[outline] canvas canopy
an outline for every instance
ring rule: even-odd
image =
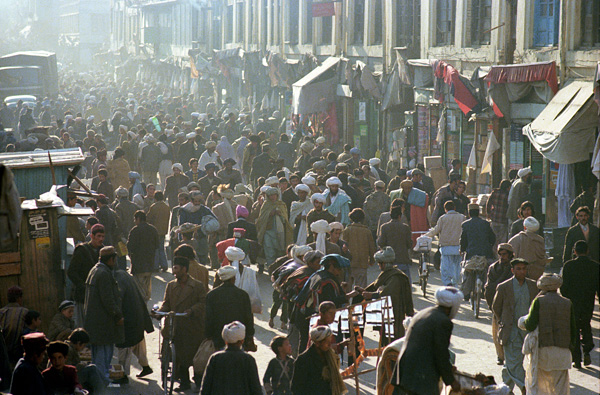
[[[329,57],[319,66],[310,72],[305,76],[293,84],[293,101],[292,105],[294,114],[307,114],[316,113],[327,110],[330,103],[335,100],[338,78],[336,68],[340,62],[340,58],[333,57]]]
[[[589,153],[593,151],[595,131],[598,124],[597,105],[593,99],[593,82],[575,81],[560,90],[552,99],[535,120],[523,128],[523,134],[527,136],[536,149],[546,158],[560,164],[570,164],[579,162],[589,159]]]

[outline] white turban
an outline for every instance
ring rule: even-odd
[[[187,134],[186,137],[188,139],[192,139],[196,137],[196,132],[191,132]]]
[[[218,144],[214,141],[207,141],[205,144],[205,148],[215,148],[217,145]]]
[[[196,112],[192,112],[191,115],[191,117],[199,118],[200,117],[200,113]]]
[[[121,125],[123,124],[119,125],[119,130],[121,130],[121,129],[127,132],[128,129],[126,125]]]
[[[372,158],[370,159],[369,160],[369,165],[371,166],[375,166],[380,164],[381,162],[382,161],[378,158]]]
[[[315,201],[319,201],[320,202],[325,203],[326,200],[323,194],[317,193],[316,193],[311,196],[311,202],[314,204]]]
[[[263,185],[260,189],[261,194],[262,193],[266,193],[268,189],[272,188],[267,185]]]
[[[324,144],[326,141],[324,137],[322,136],[319,137],[315,140],[317,144]]]
[[[238,247],[230,246],[225,251],[225,255],[227,259],[233,262],[236,261],[240,261],[244,259],[246,255],[242,249]]]
[[[538,279],[537,284],[538,289],[542,291],[556,291],[562,285],[563,281],[562,277],[556,274],[550,273],[545,273]]]
[[[517,174],[519,178],[523,178],[528,175],[532,173],[532,171],[530,167],[526,167],[521,169],[520,169]]]
[[[183,171],[183,167],[181,163],[176,163],[172,165],[172,169],[174,170],[176,168],[180,170],[182,173]]]
[[[316,241],[316,246],[315,250],[322,252],[324,254],[326,254],[326,235],[330,230],[330,226],[326,220],[324,219],[313,222],[310,227],[312,232],[317,234]]]
[[[137,134],[136,133],[132,131],[128,131],[127,133],[128,137],[131,137],[132,139],[137,138]]]
[[[292,256],[295,257],[301,257],[305,255],[307,253],[313,250],[312,249],[312,248],[307,245],[299,245],[301,246],[297,246],[293,247],[292,252]]]
[[[227,281],[236,276],[236,273],[239,273],[239,270],[232,266],[228,265],[222,267],[218,269],[217,274],[221,280],[222,281]]]
[[[461,303],[464,297],[463,293],[455,287],[446,286],[438,288],[435,294],[436,301],[438,305],[445,307],[450,307],[451,309],[449,317],[452,319],[456,316]]]
[[[314,343],[323,341],[324,340],[331,336],[332,336],[332,332],[329,326],[321,325],[311,329],[310,334],[310,338]]]
[[[329,224],[329,226],[330,230],[334,230],[336,229],[343,230],[344,228],[343,224],[342,224],[339,222],[333,222]]]
[[[301,144],[300,147],[301,150],[307,153],[309,153],[312,151],[313,147],[313,145],[312,144],[308,142],[305,142]]]
[[[310,193],[310,189],[307,185],[303,184],[299,184],[295,187],[295,191],[297,195],[300,191],[303,191],[307,193]]]
[[[245,339],[246,327],[240,321],[235,321],[231,323],[224,326],[222,332],[222,337],[226,344],[234,344]]]
[[[185,133],[183,132],[178,132],[175,136],[178,138],[183,138],[185,137]]]
[[[275,176],[270,176],[272,177],[268,177],[265,181],[265,185],[271,186],[279,183],[279,179]]]
[[[316,183],[316,181],[314,177],[310,176],[306,176],[301,179],[301,182],[306,185],[315,185]]]
[[[524,219],[523,225],[526,231],[531,232],[537,232],[539,229],[540,225],[536,218],[535,217],[531,216]]]
[[[330,177],[326,182],[326,186],[329,187],[333,185],[342,186],[342,183],[338,177]]]
[[[394,263],[395,261],[395,252],[391,247],[387,246],[382,250],[378,251],[374,254],[374,258],[376,262],[381,263]]]

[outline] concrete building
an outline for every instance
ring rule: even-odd
[[[108,49],[110,42],[111,27],[110,20],[111,0],[60,0],[58,6],[60,54],[66,63],[72,63],[77,66],[90,66],[94,61],[93,55],[101,51]]]

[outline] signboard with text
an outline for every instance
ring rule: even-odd
[[[335,14],[335,3],[333,2],[320,2],[318,3],[313,3],[312,6],[312,14],[313,18],[334,16]]]

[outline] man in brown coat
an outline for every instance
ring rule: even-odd
[[[396,206],[392,207],[391,214],[392,219],[381,227],[380,235],[377,240],[377,245],[381,248],[388,246],[392,247],[395,253],[395,262],[398,268],[404,272],[411,281],[410,266],[412,262],[409,253],[409,251],[412,246],[412,236],[409,226],[401,222],[403,205],[399,201]]]
[[[163,192],[155,192],[155,203],[152,204],[147,214],[147,219],[148,223],[154,226],[158,232],[159,238],[158,247],[155,260],[162,271],[168,271],[168,264],[165,249],[165,237],[168,232],[169,234],[169,222],[171,214],[170,207],[165,203]]]
[[[206,304],[206,289],[203,284],[188,275],[189,259],[177,255],[173,261],[173,273],[176,278],[168,283],[165,292],[164,299],[159,311],[165,312],[188,313],[183,317],[175,317],[175,331],[173,340],[177,357],[176,362],[175,373],[180,382],[179,391],[183,391],[191,388],[189,376],[189,368],[193,362],[193,358],[204,337],[205,310]],[[162,332],[163,336],[168,336],[169,328],[164,327]],[[198,385],[201,378],[194,378]]]
[[[352,222],[342,231],[342,239],[348,244],[348,248],[352,256],[351,261],[351,283],[362,288],[367,287],[367,271],[368,267],[374,264],[373,256],[376,250],[374,240],[371,231],[367,226],[363,224],[365,217],[364,211],[360,208],[356,208],[350,212],[349,217]]]
[[[525,372],[523,366],[523,359],[522,348],[526,332],[517,327],[517,322],[520,317],[527,315],[531,304],[538,292],[536,282],[526,277],[528,262],[518,258],[511,261],[513,277],[499,284],[492,305],[492,310],[499,324],[498,338],[504,350],[505,363],[502,372],[502,378],[504,383],[513,389],[516,383],[524,394]]]

